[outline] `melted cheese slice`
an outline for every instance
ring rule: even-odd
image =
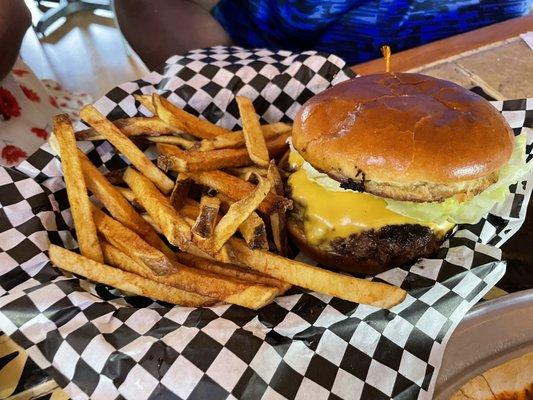
[[[328,182],[332,179],[313,169],[296,151],[292,150],[289,159],[290,167],[298,169],[289,178],[288,183],[291,188],[293,200],[303,208],[302,218],[307,239],[311,245],[319,245],[327,243],[337,237],[346,237],[368,230],[381,228],[387,225],[417,224],[429,227],[438,235],[443,235],[454,226],[448,222],[440,225],[430,222],[416,220],[396,213],[386,208],[386,200],[371,194],[342,189],[337,183]]]

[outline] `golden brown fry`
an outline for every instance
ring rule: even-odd
[[[154,93],[152,99],[155,109],[156,115],[163,121],[175,129],[203,139],[213,138],[219,135],[231,132],[204,119],[201,119],[177,107],[164,98]]]
[[[199,150],[204,151],[225,148],[232,148],[245,146],[245,140],[242,129],[239,131],[235,131],[224,135],[220,135],[212,139],[203,139],[199,145]],[[291,132],[292,126],[285,123],[279,122],[261,126],[261,130],[265,139],[267,141],[276,137],[284,133]]]
[[[250,194],[254,189],[254,185],[236,177],[221,171],[207,171],[203,172],[191,172],[186,175],[199,184],[213,188],[219,193],[224,194],[234,201],[241,200]],[[284,197],[269,193],[257,209],[264,214],[270,214],[279,211],[283,211],[292,208],[292,201]]]
[[[259,308],[271,302],[280,291],[279,287],[269,287],[257,284],[256,282],[250,282],[236,279],[221,275],[214,274],[205,270],[193,268],[181,264],[176,272],[165,276],[158,276],[134,262],[130,262],[122,255],[120,250],[112,247],[108,244],[103,244],[104,250],[111,263],[144,277],[154,281],[189,292],[198,293],[205,296],[254,309]]]
[[[192,182],[192,180],[188,179],[177,179],[173,189],[170,196],[170,202],[174,209],[178,211],[183,207],[185,200],[188,196]]]
[[[298,286],[353,302],[372,305],[384,308],[390,308],[402,302],[407,293],[402,289],[388,284],[361,279],[333,272],[283,257],[267,251],[249,249],[245,242],[237,238],[231,238],[230,242],[234,255],[236,263],[292,284]]]
[[[145,211],[141,204],[138,203],[133,192],[132,193],[131,189],[119,186],[114,186],[114,188],[122,194],[128,201],[134,209],[138,211],[143,212]]]
[[[268,242],[267,238],[266,229],[264,222],[255,211],[249,215],[249,216],[239,227],[239,231],[250,248],[255,249],[261,249],[268,250]]]
[[[191,236],[190,227],[173,207],[168,199],[160,192],[157,189],[152,182],[132,168],[128,168],[124,174],[124,180],[132,190],[137,200],[145,209],[159,227],[170,243],[183,249],[187,248],[191,241]]]
[[[80,160],[78,156],[78,151],[71,123],[69,117],[64,113],[53,118],[53,125],[54,133],[58,143],[65,182],[73,220],[77,235],[77,239],[81,254],[98,262],[103,262],[103,254],[98,240],[95,223],[92,216],[91,206],[87,192],[86,184],[84,179]]]
[[[175,132],[175,130],[171,128],[156,117],[134,117],[130,118],[120,119],[111,122],[127,136],[152,136],[157,137],[160,135],[169,135]],[[77,140],[89,140],[93,141],[98,140],[105,140],[104,136],[100,134],[92,128],[88,128],[77,132],[75,134]]]
[[[147,242],[153,246],[160,249],[164,244],[157,234],[147,222],[137,213],[133,207],[123,195],[127,190],[130,193],[126,195],[133,197],[133,193],[127,189],[121,188],[122,192],[109,183],[99,170],[92,164],[85,154],[78,150],[80,160],[86,183],[88,188],[104,206],[115,219],[139,235]]]
[[[268,249],[268,244],[265,223],[254,210],[249,216],[238,228],[239,231],[250,248],[255,249]],[[218,193],[217,196],[222,202],[225,212],[234,202],[224,194]]]
[[[134,193],[131,190],[131,189],[119,186],[113,186],[113,188],[117,191],[130,203],[132,203],[136,201]]]
[[[204,270],[209,272],[234,278],[267,286],[276,287],[285,291],[291,286],[291,285],[261,273],[229,264],[201,257],[187,253],[177,253],[176,255],[179,261],[182,263],[195,268]]]
[[[176,146],[160,143],[156,145],[161,155],[158,159],[158,166],[165,171],[174,170],[179,172],[196,171],[206,171],[224,168],[252,165],[253,163],[248,152],[245,148],[236,148],[222,149],[207,151],[197,151],[193,150],[187,151],[183,150]],[[289,132],[281,135],[267,143],[268,150],[273,157],[283,153],[288,146],[286,141],[289,136]]]
[[[95,223],[98,230],[106,239],[109,242],[127,254],[137,262],[146,266],[159,275],[167,274],[173,271],[174,267],[170,258],[162,252],[149,244],[145,241],[137,234],[109,216],[102,211],[93,206],[93,214]]]
[[[285,212],[279,212],[270,215],[271,228],[274,242],[276,248],[281,255],[285,256],[289,254],[289,249],[287,240],[286,221],[286,216]],[[278,169],[273,161],[270,162],[267,174],[267,179],[270,181],[273,192],[279,195],[284,195],[284,188],[282,179]]]
[[[248,98],[241,96],[237,96],[236,99],[240,114],[243,127],[243,133],[247,151],[252,161],[259,166],[267,167],[270,159],[269,154],[259,121],[258,117],[253,106],[252,101]]]
[[[232,235],[236,232],[239,227],[261,203],[270,191],[270,184],[268,180],[260,179],[256,189],[248,196],[234,203],[229,207],[228,211],[221,219],[216,226],[212,236],[206,241],[202,247],[210,253],[217,253]]]
[[[218,216],[218,212],[220,207],[220,200],[216,197],[211,197],[207,195],[203,195],[201,199],[200,208],[200,212],[192,228],[192,233],[197,236],[201,239],[206,239],[212,236]]]
[[[167,144],[178,145],[186,149],[193,149],[196,145],[197,142],[184,138],[180,136],[164,135],[166,136],[154,136],[145,138],[150,142],[157,143],[163,143]]]
[[[136,168],[143,172],[143,174],[156,184],[159,189],[165,193],[169,193],[174,186],[172,180],[169,178],[150,161],[146,155],[125,135],[114,125],[101,114],[97,109],[90,105],[81,108],[80,115],[85,121],[103,135],[122,153],[125,155]]]
[[[194,225],[194,222],[197,218],[200,212],[200,207],[199,203],[194,200],[190,199],[186,199],[184,203],[184,206],[180,209],[180,213],[182,216],[192,220]]]
[[[229,168],[225,171],[244,180],[248,181],[248,177],[253,174],[263,177],[267,177],[267,169],[261,167],[255,166],[248,166],[246,167],[239,167]]]
[[[127,272],[121,270],[92,260],[60,247],[52,244],[49,249],[49,255],[52,262],[58,267],[70,272],[80,275],[97,282],[137,295],[149,297],[156,300],[164,301],[170,303],[193,307],[200,307],[210,305],[214,303],[214,301],[203,296],[188,292],[144,278],[136,274]]]
[[[154,105],[153,104],[152,100],[152,96],[151,94],[143,95],[135,94],[134,97],[138,102],[154,115],[156,114]]]

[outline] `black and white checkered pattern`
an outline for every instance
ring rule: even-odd
[[[460,226],[433,259],[422,259],[410,267],[392,269],[375,278],[403,287],[410,292],[405,301],[390,311],[359,305],[321,294],[298,291],[282,297],[257,312],[230,304],[198,309],[173,306],[137,296],[126,297],[110,287],[63,275],[51,265],[45,253],[49,242],[75,249],[71,217],[58,159],[47,144],[15,169],[0,168],[0,315],[0,328],[27,351],[30,357],[76,399],[156,399],[389,399],[430,399],[447,340],[465,313],[500,279],[506,269],[498,247],[517,231],[524,219],[533,183],[533,178],[515,185],[506,201],[475,226]],[[309,52],[298,54],[219,47],[169,58],[164,75],[153,73],[141,80],[120,85],[95,104],[110,119],[141,114],[131,94],[158,91],[180,106],[232,129],[238,125],[234,94],[250,96],[265,122],[290,119],[305,100],[333,84],[353,76],[338,57]],[[517,133],[528,131],[528,158],[533,158],[533,101],[518,100],[494,103]],[[80,142],[80,146],[103,172],[127,165],[106,142]]]

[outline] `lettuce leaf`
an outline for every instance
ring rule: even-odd
[[[523,133],[515,138],[515,147],[508,163],[501,168],[498,181],[468,201],[464,202],[460,202],[455,199],[451,198],[439,203],[418,203],[385,199],[387,203],[387,208],[399,214],[423,221],[432,221],[438,223],[447,221],[456,224],[475,224],[493,208],[498,203],[504,201],[509,192],[509,186],[519,181],[533,170],[533,162],[526,163],[526,152],[525,152],[527,137],[527,133]]]

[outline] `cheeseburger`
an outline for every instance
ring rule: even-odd
[[[325,265],[350,272],[373,274],[435,253],[446,236],[457,223],[475,223],[508,193],[508,188],[527,168],[525,161],[525,137],[515,138],[511,129],[499,112],[483,98],[453,83],[419,74],[395,73],[363,76],[337,85],[317,95],[304,104],[294,120],[289,166],[288,189],[295,205],[288,223],[290,235],[303,252]]]

